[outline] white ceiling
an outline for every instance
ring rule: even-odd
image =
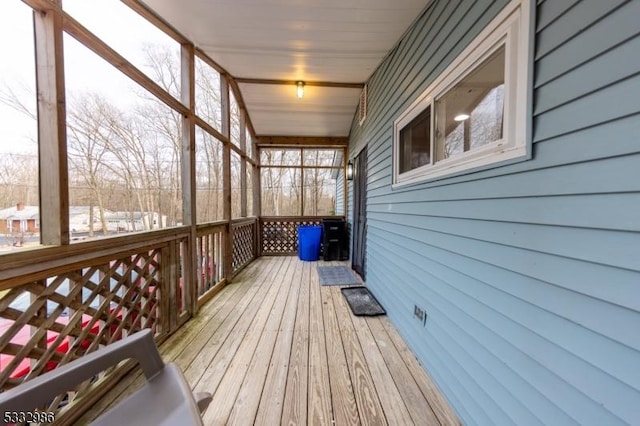
[[[233,76],[239,78],[313,81],[343,83],[363,83],[427,4],[427,0],[150,0],[144,0],[147,5],[192,41]],[[257,135],[314,136],[348,136],[351,122],[356,111],[360,89],[310,86],[306,86],[304,99],[296,99],[295,86],[241,83],[240,89],[252,123]]]

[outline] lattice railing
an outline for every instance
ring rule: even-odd
[[[217,223],[213,224],[199,225],[197,229],[196,251],[197,255],[196,263],[197,267],[197,294],[199,298],[205,295],[211,290],[221,283],[223,279],[225,254],[224,251],[225,243],[226,223]]]
[[[4,391],[143,328],[152,328],[158,341],[163,340],[189,316],[188,290],[182,286],[186,279],[183,253],[188,253],[189,233],[174,230],[106,240],[75,244],[64,248],[45,248],[38,252],[41,262],[29,265],[26,254],[2,258],[6,261],[0,269],[0,389]],[[56,412],[57,421],[69,422],[89,399],[100,393],[120,378],[126,369],[121,365],[103,373],[78,387],[75,391],[60,395],[43,410]]]
[[[248,219],[250,220],[245,220],[233,222],[231,227],[232,231],[232,269],[234,274],[256,258],[256,233],[257,219]]]
[[[260,217],[261,247],[262,255],[293,255],[297,254],[298,248],[298,233],[297,228],[301,225],[317,225],[321,224],[324,217]],[[343,218],[336,216],[327,216],[332,219]]]

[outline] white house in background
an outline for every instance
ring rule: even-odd
[[[109,212],[105,215],[108,225],[109,232],[129,232],[153,229],[162,228],[167,226],[167,215],[161,215],[155,212],[139,212],[117,211],[115,212]]]
[[[134,212],[105,210],[105,217],[109,233],[128,232],[155,229],[167,226],[167,216],[152,212]],[[0,233],[4,234],[17,232],[26,233],[40,233],[40,219],[39,206],[28,206],[18,202],[15,206],[0,210]],[[90,223],[93,222],[93,231],[102,231],[102,227],[99,208],[86,206],[69,206],[69,228],[72,233],[86,233],[90,231]]]
[[[90,231],[90,222],[93,221],[93,230],[95,231],[102,230],[100,219],[100,209],[97,207],[93,207],[93,212],[91,216],[91,207],[87,206],[69,206],[69,229],[73,232],[83,233]],[[109,214],[111,212],[106,209],[105,214]]]

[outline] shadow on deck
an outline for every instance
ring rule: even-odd
[[[252,263],[215,297],[201,309],[197,317],[190,321],[161,345],[160,350],[165,361],[177,362],[194,390],[213,392],[213,400],[204,416],[204,424],[270,425],[279,424],[335,424],[446,425],[459,423],[455,415],[386,317],[353,317],[337,286],[319,286],[315,264],[340,264],[340,262],[302,262],[294,257],[262,257]],[[127,376],[83,417],[82,422],[89,421],[115,402],[137,389],[143,382],[141,374],[135,371]]]

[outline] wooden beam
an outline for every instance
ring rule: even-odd
[[[55,275],[63,274],[71,270],[86,267],[88,260],[97,263],[103,261],[108,262],[116,256],[134,255],[139,252],[141,245],[146,245],[150,250],[172,240],[185,236],[185,227],[177,227],[154,231],[141,232],[101,239],[60,246],[40,247],[27,251],[4,254],[0,266],[0,291],[24,284],[29,282],[48,278]],[[37,257],[38,261],[34,263],[34,257]]]
[[[36,70],[39,158],[41,242],[45,245],[69,245],[69,209],[68,176],[66,141],[66,109],[64,75],[63,39],[62,20],[59,10],[61,3],[57,0],[52,6],[58,7],[58,11],[51,9],[47,11],[34,11],[35,56]]]
[[[247,160],[245,156],[241,157],[240,182],[240,190],[241,206],[240,217],[247,217]],[[240,108],[240,144],[240,148],[243,153],[246,153],[246,111],[244,108]]]
[[[231,221],[232,217],[231,204],[231,143],[227,143],[223,145],[223,218],[227,223],[224,247],[224,264],[223,266],[224,276],[230,283],[232,274],[232,230]],[[229,87],[227,78],[221,75],[220,82],[221,104],[221,114],[222,134],[230,141],[230,104]]]
[[[253,212],[254,216],[259,217],[262,215],[261,206],[262,206],[261,201],[262,190],[261,185],[261,169],[259,165],[260,153],[260,148],[254,143],[253,149],[254,157],[256,160],[256,164],[253,171]],[[260,228],[258,232],[260,235]]]
[[[300,167],[300,206],[299,215],[304,217],[305,211],[305,176],[304,159],[304,155],[303,150],[301,147],[299,150],[300,160],[301,158]]]
[[[196,232],[197,216],[196,193],[196,143],[195,120],[195,67],[194,44],[184,42],[181,46],[181,102],[189,108],[188,115],[183,115],[182,126],[182,154],[181,159],[183,223],[190,226],[190,232],[191,236],[184,248],[185,270],[184,279],[185,304],[190,314],[195,315],[197,308],[197,273]]]
[[[26,4],[35,10],[43,12],[52,11],[61,11],[61,3],[57,0],[21,0]]]
[[[252,185],[253,193],[253,215],[257,218],[261,217],[261,183],[260,168],[255,166],[253,168],[252,180],[253,179]],[[256,255],[257,257],[261,256],[262,242],[262,230],[259,218],[257,222],[256,237],[255,239],[256,243]]]
[[[257,136],[257,145],[264,147],[312,147],[329,147],[342,148],[348,146],[348,137],[316,137],[294,136]]]
[[[195,75],[194,56],[193,54],[194,48],[192,44],[183,44],[181,48],[181,100],[183,104],[188,106],[189,110],[187,114],[183,116],[182,131],[182,176],[183,208],[183,223],[186,225],[195,225],[197,221],[196,215],[195,196],[195,138],[195,122],[194,118],[195,104],[195,94],[194,81]]]
[[[194,116],[194,120],[197,126],[201,128],[212,136],[219,140],[224,144],[226,144],[230,142],[226,136],[225,136],[219,131],[212,126],[207,122],[198,116]]]
[[[235,77],[235,81],[240,84],[251,84],[274,85],[290,85],[295,86],[299,80],[286,80],[268,79],[246,78]],[[323,81],[304,81],[305,86],[333,87],[338,88],[345,88],[362,89],[366,83],[329,82]]]

